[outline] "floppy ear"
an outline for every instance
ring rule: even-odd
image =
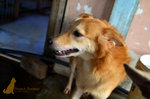
[[[117,29],[114,28],[116,27],[108,27],[110,28],[105,28],[101,31],[103,32],[98,36],[98,47],[99,45],[98,52],[99,58],[100,58],[104,57],[109,50],[110,49],[116,46],[126,46],[125,41],[122,35],[118,33]]]
[[[112,43],[112,41],[115,45],[116,46],[126,46],[125,41],[122,35],[122,34],[119,33],[115,27],[111,27],[109,28],[104,28],[102,32],[102,37],[106,40],[110,42],[108,43]]]
[[[75,20],[75,21],[86,18],[89,19],[93,19],[93,16],[89,14],[85,13],[83,13],[79,15]]]

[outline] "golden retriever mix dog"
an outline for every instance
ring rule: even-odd
[[[124,63],[128,64],[130,60],[128,50],[123,37],[121,34],[119,34],[115,27],[113,27],[106,21],[93,18],[91,15],[87,14],[81,14],[73,23],[70,28],[67,32],[59,35],[48,41],[50,46],[55,52],[57,56],[66,57],[71,57],[71,73],[68,84],[66,87],[65,92],[66,93],[70,92],[73,78],[75,70],[75,68],[77,69],[76,74],[76,87],[73,92],[71,99],[80,99],[83,93],[87,92],[87,93],[91,94],[94,98],[95,99],[106,99],[111,93],[120,83],[120,82],[124,80],[126,73],[123,65]]]

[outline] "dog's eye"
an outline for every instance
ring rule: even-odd
[[[73,34],[75,37],[79,37],[83,36],[80,32],[76,30],[76,31],[73,32]]]

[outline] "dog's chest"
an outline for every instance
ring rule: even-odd
[[[90,61],[82,61],[84,60],[80,61],[77,65],[77,70],[76,81],[79,86],[83,88],[86,88],[88,86],[89,87],[95,85],[97,82],[97,80],[95,76],[92,71],[92,65]]]
[[[91,71],[91,63],[88,61],[80,60],[77,64],[77,70],[78,72],[87,73]]]

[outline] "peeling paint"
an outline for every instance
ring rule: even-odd
[[[132,50],[129,50],[130,54],[130,55],[132,59],[130,63],[130,66],[134,66],[135,67],[137,63],[138,59],[139,61],[140,56],[141,55],[139,55]]]
[[[142,45],[138,42],[134,43],[138,46]]]
[[[92,7],[88,7],[88,5],[84,5],[84,12],[90,14],[92,14],[91,10],[92,12]]]
[[[79,4],[78,2],[76,10],[77,8],[78,12],[81,8],[80,2]]]
[[[150,47],[150,39],[148,42],[148,46]]]
[[[133,17],[137,9],[139,2],[139,0],[115,0],[114,7],[113,7],[111,15],[109,19],[109,23],[117,28],[118,31],[123,34],[124,37],[126,37],[129,29],[132,22]]]
[[[146,27],[144,27],[144,30],[147,31],[149,29]]]
[[[142,8],[138,8],[138,11],[137,9],[136,15],[141,15],[143,13],[143,9]]]
[[[139,4],[138,7],[141,7],[141,4]]]

